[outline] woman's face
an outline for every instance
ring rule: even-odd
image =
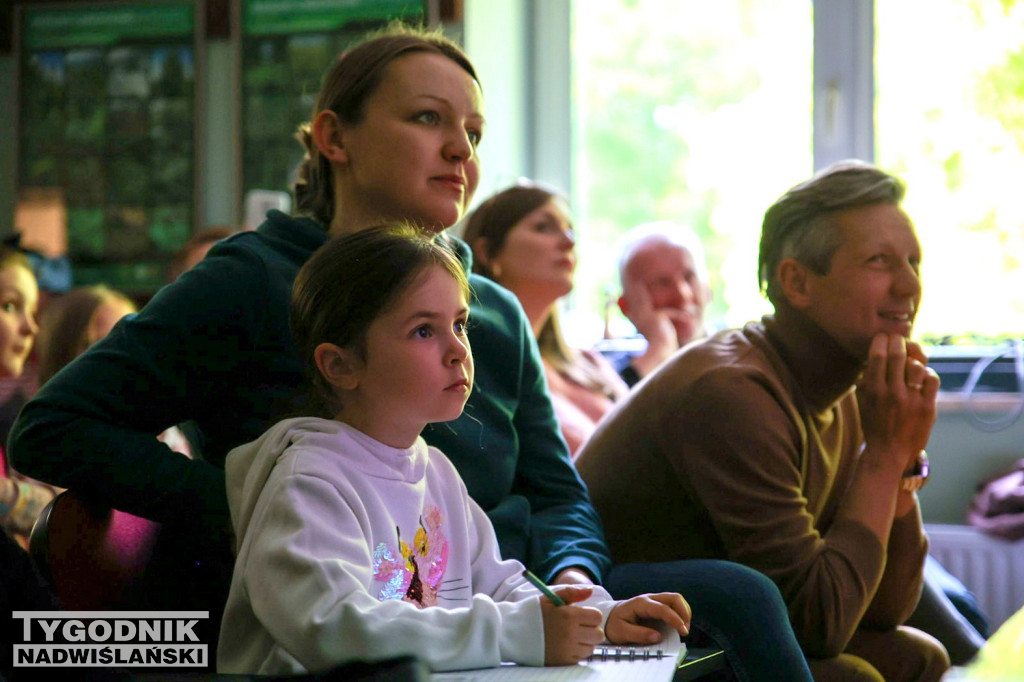
[[[340,139],[344,159],[334,165],[339,188],[338,217],[345,230],[357,229],[386,220],[408,220],[432,232],[438,232],[456,223],[462,216],[478,185],[480,164],[475,150],[483,132],[482,95],[477,84],[468,73],[452,60],[435,53],[413,53],[394,60],[385,69],[381,83],[366,101],[362,120],[354,125],[342,123]]]
[[[0,270],[0,377],[17,377],[21,374],[38,330],[36,316],[38,311],[39,295],[38,285],[33,274],[22,265],[10,265]]]
[[[565,211],[554,198],[529,213],[511,228],[500,251],[490,261],[490,267],[497,281],[520,296],[524,294],[549,298],[553,301],[571,292],[573,275],[576,263],[575,237],[571,222]]]
[[[87,348],[108,335],[116,324],[125,316],[131,313],[137,312],[137,308],[132,304],[118,298],[112,298],[101,303],[94,312],[86,331],[85,346]]]

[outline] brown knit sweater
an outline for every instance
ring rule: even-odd
[[[680,351],[616,407],[585,446],[576,462],[604,523],[614,561],[621,563],[696,558],[727,558],[762,571],[776,582],[789,608],[794,630],[808,656],[825,659],[843,651],[857,626],[888,630],[906,620],[918,600],[927,545],[918,508],[894,521],[887,548],[867,527],[844,514],[844,495],[858,463],[863,441],[854,386],[862,365],[806,318],[790,309],[739,329],[725,331]]]

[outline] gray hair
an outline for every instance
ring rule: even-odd
[[[644,223],[636,226],[625,233],[620,240],[618,265],[620,282],[624,284],[626,280],[626,270],[638,250],[650,243],[659,241],[688,251],[692,259],[696,273],[701,282],[708,282],[708,276],[704,248],[698,235],[690,227],[667,220]]]
[[[900,204],[907,190],[902,180],[862,161],[847,160],[833,164],[818,172],[810,179],[791,188],[765,212],[760,243],[758,274],[761,290],[774,305],[783,296],[777,277],[778,266],[784,259],[793,258],[819,275],[828,274],[832,257],[841,244],[842,234],[835,222],[829,219],[836,213],[846,209],[876,204]]]

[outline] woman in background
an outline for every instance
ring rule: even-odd
[[[77,287],[55,299],[49,304],[41,317],[38,342],[39,356],[39,380],[41,386],[62,368],[96,342],[107,336],[117,322],[126,315],[138,311],[136,304],[127,296],[104,285]]]
[[[575,234],[565,200],[554,192],[537,185],[522,183],[494,195],[478,207],[468,219],[464,234],[474,253],[474,272],[494,280],[514,293],[522,304],[537,340],[557,420],[574,459],[599,421],[629,389],[609,362],[598,351],[574,349],[568,345],[562,332],[557,305],[558,300],[572,291],[576,263]]]
[[[123,293],[102,284],[78,287],[51,301],[41,317],[38,338],[39,380],[41,386],[61,369],[94,344],[108,335],[119,321],[127,315],[139,312],[134,301]],[[191,457],[192,451],[189,441],[179,427],[171,426],[158,436],[159,440],[175,451]]]

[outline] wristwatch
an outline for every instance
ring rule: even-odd
[[[923,449],[918,456],[914,466],[903,474],[901,484],[902,489],[909,492],[915,492],[921,489],[928,480],[930,473],[930,467],[928,458],[926,453]]]

